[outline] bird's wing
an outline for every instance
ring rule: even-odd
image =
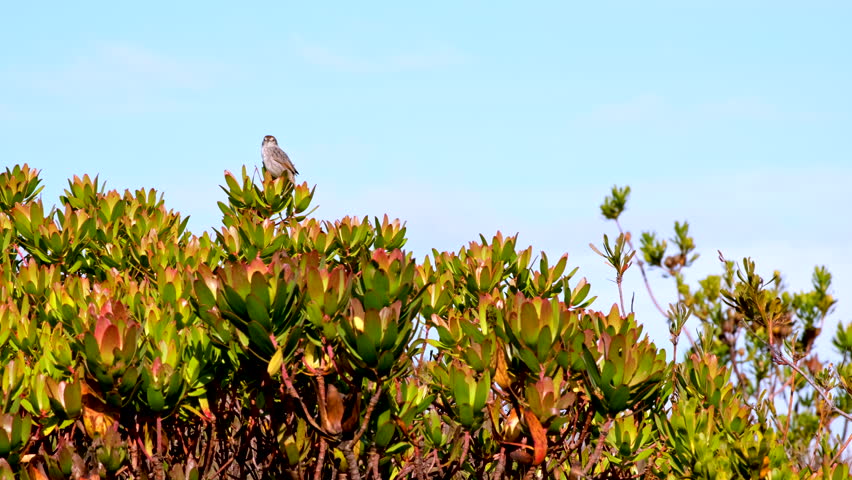
[[[287,154],[281,149],[279,149],[279,151],[283,157],[281,163],[284,165],[295,174],[299,174],[298,170],[297,170]]]

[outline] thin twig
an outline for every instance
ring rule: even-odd
[[[777,396],[779,394],[784,392],[787,387],[788,386],[792,384],[792,379],[793,381],[794,376],[790,376],[778,389],[773,391],[769,394],[769,398],[773,398]],[[756,391],[759,391],[759,388],[757,388]]]
[[[162,455],[162,417],[157,415],[156,424],[156,430],[157,448],[156,446],[157,455],[160,456]]]
[[[235,459],[235,457],[231,457],[220,467],[214,475],[213,478],[220,478],[221,475],[227,468]]]
[[[136,439],[139,446],[141,450],[149,462],[152,461],[152,456],[145,448],[145,446],[141,437],[137,437]]]
[[[644,263],[641,258],[637,256],[636,259],[647,290],[652,302],[657,309],[664,317],[668,317],[667,313],[661,308],[654,295],[647,277],[644,267]],[[616,225],[622,235],[625,234],[617,218],[615,219]],[[630,248],[635,251],[631,238],[625,235]]]
[[[371,398],[369,403],[365,412],[365,416],[359,429],[356,433],[352,440],[353,444],[359,441],[365,432],[368,426],[372,413],[376,406],[380,398],[382,391],[382,385],[378,384],[376,391]]]
[[[288,394],[299,402],[305,415],[307,421],[320,432],[324,432],[324,430],[318,425],[298,392],[294,387],[287,373],[284,365],[282,364],[281,368],[282,378],[284,381]]]
[[[852,435],[850,435],[839,450],[835,456],[831,461],[832,465],[837,463],[841,456],[844,451],[852,441]]]
[[[298,392],[294,387],[282,361],[281,370],[281,375],[289,395],[298,401],[302,408],[306,419],[310,424],[320,432],[324,432],[324,430],[318,425]],[[278,345],[274,335],[270,335],[270,339],[274,347],[278,349]]]
[[[780,364],[788,366],[805,379],[811,386],[836,413],[849,420],[852,420],[852,415],[838,408],[828,394],[824,391],[792,361],[786,357],[779,347],[767,342],[755,333],[755,337],[768,345],[773,361]]]
[[[588,474],[599,459],[602,453],[604,442],[605,444],[606,437],[613,423],[614,419],[610,416],[602,427],[595,449],[589,459],[583,471],[584,476]]]
[[[25,253],[24,251],[19,245],[15,244],[14,246],[17,250],[18,255],[21,257],[21,265],[26,268],[29,264],[28,257]]]
[[[358,460],[354,453],[354,446],[360,439],[366,431],[373,411],[378,403],[382,390],[382,386],[378,384],[375,392],[371,398],[366,410],[365,415],[360,427],[353,438],[340,443],[338,447],[343,454],[348,464],[348,468],[349,480],[361,480],[361,476],[358,467]]]
[[[844,423],[842,435],[842,436],[846,438],[849,425],[849,419],[844,419]],[[841,364],[845,364],[847,360],[847,354],[848,353],[844,352],[843,357]]]
[[[319,452],[317,458],[317,463],[315,467],[314,476],[314,480],[322,480],[322,469],[324,461],[324,457],[326,453],[327,449],[327,444],[324,438],[321,438],[320,441]]]
[[[408,478],[409,475],[414,468],[414,464],[410,463],[408,463],[401,469],[396,477],[398,479],[403,479]]]
[[[737,377],[737,386],[741,393],[745,396],[745,384],[748,380],[746,376],[739,370],[737,359],[736,360],[737,352],[736,345],[740,330],[737,329],[737,335],[727,335],[732,337],[729,342],[726,335],[726,342],[728,343],[730,351],[732,368],[734,373]]]
[[[425,342],[428,337],[429,331],[432,326],[424,321],[423,337],[424,343],[421,350],[419,360],[417,364],[418,372],[420,367],[424,364],[424,360],[426,351],[426,344]]]
[[[586,418],[583,426],[580,432],[575,439],[571,441],[568,445],[568,450],[572,451],[576,449],[580,446],[587,436],[594,416],[591,412],[587,412]]]
[[[424,440],[423,436],[419,436],[418,440],[414,445],[415,448],[413,465],[416,470],[416,476],[418,480],[426,480],[425,471],[423,463],[423,454]]]
[[[210,420],[209,430],[205,452],[204,465],[202,471],[202,478],[207,478],[207,475],[212,465],[214,441],[215,437],[215,423]],[[213,407],[216,408],[217,403],[218,399],[214,398]]]
[[[677,356],[678,337],[672,334],[671,338],[673,346],[673,354],[672,358],[675,365],[676,366],[678,361]],[[675,377],[676,373],[676,369],[677,368],[673,369],[672,374],[673,380]]]
[[[505,451],[505,447],[501,447],[500,451],[498,455],[498,462],[495,469],[494,473],[492,477],[493,480],[501,480],[502,478],[505,467],[506,459]]]
[[[319,375],[316,377],[316,388],[319,399],[319,403],[318,408],[320,416],[321,423],[324,427],[330,425],[328,418],[328,413],[327,411],[328,405],[326,397],[326,389],[323,375]]]
[[[347,462],[349,478],[348,480],[361,480],[361,476],[358,467],[358,460],[354,453],[353,446],[354,442],[352,440],[348,440],[341,443],[338,448],[340,449]]]
[[[791,376],[791,386],[788,403],[787,416],[783,434],[782,438],[782,442],[786,444],[790,426],[792,414],[793,402],[795,390],[795,381],[792,380],[795,378],[795,374]]]
[[[443,466],[440,461],[438,457],[438,450],[433,450],[430,455],[431,457],[431,463],[428,470],[431,470],[437,467],[439,474],[443,476],[444,472]]]
[[[457,470],[459,470],[464,466],[464,462],[467,460],[467,456],[469,451],[470,443],[470,433],[467,431],[465,431],[464,436],[461,455],[459,459],[458,468]]]
[[[635,256],[636,260],[640,270],[647,291],[652,302],[661,315],[667,318],[669,318],[667,313],[661,308],[654,295],[644,268],[644,263],[641,258],[641,256]],[[683,331],[686,335],[692,347],[694,348],[696,344],[689,330],[685,329]],[[635,251],[630,235],[625,235],[629,248]],[[624,232],[617,218],[615,220],[616,225],[622,235],[624,235]]]
[[[381,480],[381,475],[379,469],[379,464],[380,458],[374,445],[371,449],[370,456],[371,460],[370,461],[370,467],[374,476],[375,480]]]

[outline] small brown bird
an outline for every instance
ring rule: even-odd
[[[262,144],[262,158],[265,169],[270,172],[273,178],[279,178],[282,174],[287,176],[291,183],[294,183],[294,177],[298,172],[286,153],[279,147],[275,136],[268,135],[264,137]]]

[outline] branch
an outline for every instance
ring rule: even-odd
[[[322,434],[326,432],[318,425],[298,392],[294,387],[282,361],[281,370],[282,380],[283,380],[289,395],[298,401],[301,406],[307,421]],[[273,335],[270,335],[270,339],[274,347],[277,349],[278,345],[277,341]]]
[[[215,439],[215,426],[213,422],[210,422],[206,450],[202,471],[202,478],[206,478],[209,472],[212,465],[213,454],[213,450]],[[214,407],[215,409],[215,402]]]
[[[459,466],[457,470],[459,470],[464,467],[464,463],[467,459],[467,456],[469,451],[470,441],[470,433],[467,431],[465,431],[463,442],[461,455],[459,459]]]
[[[285,366],[282,364],[281,368],[282,378],[286,387],[288,394],[299,402],[302,408],[307,421],[320,432],[324,432],[324,430],[318,425],[313,417],[309,412],[308,408],[299,394],[294,387],[286,371]]]
[[[602,428],[594,451],[590,457],[583,471],[583,476],[586,476],[599,459],[602,453],[604,443],[607,435],[613,423],[614,419],[609,417]]]
[[[381,480],[381,475],[379,471],[379,464],[380,458],[376,450],[375,444],[371,449],[370,456],[370,465],[368,471],[371,469],[374,477],[377,480]]]
[[[348,466],[349,480],[361,480],[361,476],[357,464],[358,460],[353,451],[353,440],[349,440],[343,442],[338,446],[347,462]]]
[[[621,312],[622,316],[627,316],[627,313],[625,309],[623,295],[623,291],[622,282],[623,278],[621,274],[619,273],[616,278],[617,287],[618,289]]]
[[[667,313],[661,308],[654,295],[644,268],[644,263],[642,260],[641,256],[635,256],[636,260],[638,264],[646,289],[652,302],[661,315],[666,318],[669,318]],[[683,331],[686,335],[692,347],[695,348],[695,342],[689,330],[685,329]],[[629,235],[625,235],[628,245],[630,249],[636,251]],[[624,232],[617,218],[615,220],[616,226],[621,234],[624,235]]]
[[[358,442],[365,432],[368,426],[372,413],[376,406],[379,400],[380,396],[382,392],[382,386],[378,384],[376,391],[371,398],[369,403],[365,412],[365,416],[359,429],[356,433],[352,440],[352,444]]]
[[[502,479],[506,461],[505,447],[501,447],[500,451],[498,455],[498,462],[492,477],[493,480],[500,480]]]
[[[795,375],[791,375],[791,386],[788,403],[787,414],[783,435],[782,442],[786,444],[792,416],[793,408],[793,402],[795,390],[795,380],[794,382]]]
[[[831,464],[835,464],[840,458],[842,454],[847,447],[852,441],[852,435],[850,435],[847,439],[843,445],[839,450],[835,456],[831,461]]]
[[[411,463],[407,463],[399,472],[396,477],[398,479],[404,479],[408,478],[410,474],[414,469],[414,465]]]
[[[644,267],[644,263],[641,258],[637,256],[636,259],[645,285],[652,302],[663,317],[668,317],[665,311],[661,308],[654,295],[647,277]],[[616,226],[621,234],[625,234],[617,218],[615,220]],[[625,236],[626,239],[630,248],[635,251],[631,238],[629,236]]]
[[[418,439],[416,444],[414,444],[415,451],[414,455],[414,462],[413,464],[416,469],[416,475],[418,480],[426,480],[424,467],[423,460],[423,452],[424,440],[421,435]]]
[[[779,349],[777,356],[779,358],[787,365],[791,367],[794,371],[803,377],[826,402],[837,414],[849,420],[852,420],[852,415],[838,408],[834,402],[825,391],[824,391],[809,377],[797,366],[790,360],[783,356]]]
[[[745,326],[750,329],[756,338],[768,346],[773,362],[782,365],[788,366],[797,373],[803,377],[828,405],[830,405],[833,411],[847,420],[852,420],[852,415],[840,409],[825,391],[816,384],[816,382],[807,375],[791,360],[786,357],[779,347],[770,342],[768,342],[754,332],[748,324]],[[771,325],[768,324],[770,333],[771,336]],[[795,387],[791,383],[791,388]]]
[[[314,476],[314,480],[322,480],[322,469],[324,462],[324,457],[326,453],[327,448],[327,444],[324,438],[321,438],[320,441],[319,452],[317,458],[317,463],[315,467]]]

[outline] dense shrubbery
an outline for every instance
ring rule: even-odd
[[[774,478],[848,478],[849,466],[843,463],[850,400],[852,328],[839,326],[834,342],[844,360],[835,368],[823,365],[811,349],[832,306],[829,273],[817,268],[812,292],[786,293],[778,277],[766,283],[746,260],[741,267],[723,260],[723,273],[688,286],[681,273],[695,258],[686,224],[676,224],[673,255],[653,234],[644,233],[636,258],[628,233],[599,248],[620,279],[635,260],[641,270],[660,269],[674,278],[680,301],[667,312],[675,348],[689,313],[700,319],[702,331],[677,363],[649,340],[622,300],[601,312],[593,311],[590,285],[567,270],[567,255],[555,260],[517,248],[515,237],[483,238],[453,253],[435,251],[420,263],[404,252],[405,228],[397,221],[349,218],[323,223],[309,217],[312,189],[267,177],[258,186],[246,175],[226,175],[223,225],[214,238],[187,233],[185,217],[166,209],[155,191],[107,192],[96,178],[73,178],[57,209],[46,209],[40,199],[37,172],[23,165],[0,175],[0,347],[0,478],[349,478]],[[630,191],[615,189],[601,210],[617,223]]]

